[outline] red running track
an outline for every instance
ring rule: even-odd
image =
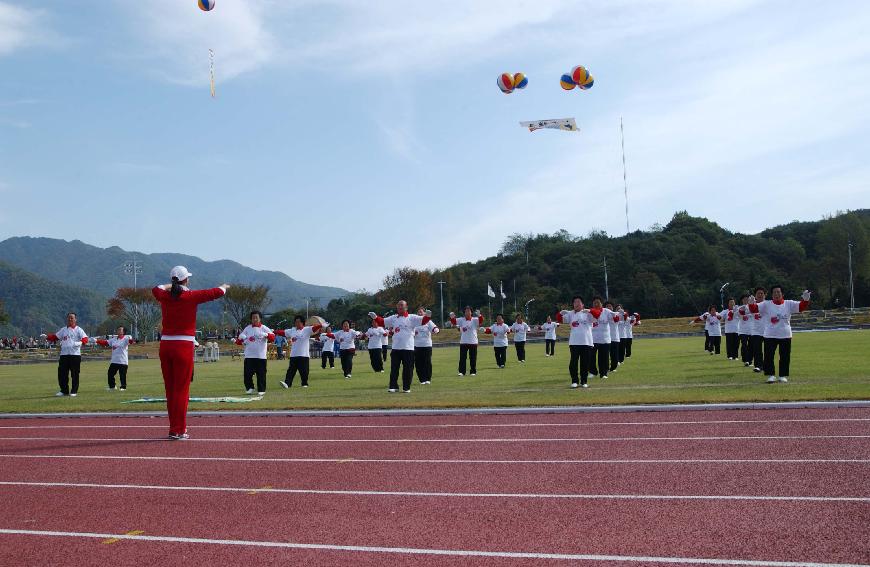
[[[0,565],[180,564],[451,565],[632,564],[707,564],[782,565],[786,563],[870,565],[870,410],[866,409],[695,412],[371,417],[359,418],[219,417],[191,419],[191,442],[160,441],[166,424],[155,418],[0,419]],[[129,539],[106,538],[130,533]]]

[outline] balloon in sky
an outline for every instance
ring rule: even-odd
[[[514,83],[514,88],[519,89],[524,89],[528,83],[528,78],[521,72],[519,72],[514,75],[513,79]]]
[[[571,74],[572,81],[577,85],[581,85],[585,84],[589,77],[589,74],[586,68],[582,66],[577,66],[572,69]]]
[[[499,75],[497,80],[497,84],[501,91],[506,94],[510,94],[514,88],[514,80],[513,75],[507,73],[503,73]]]
[[[215,0],[198,0],[198,5],[201,10],[206,11],[211,11],[215,6]]]
[[[588,90],[589,89],[593,86],[594,82],[594,78],[590,73],[587,80],[584,84],[578,85],[580,89],[584,90]]]
[[[573,80],[571,76],[567,74],[563,74],[560,81],[561,87],[565,90],[570,90],[574,89],[576,85]]]

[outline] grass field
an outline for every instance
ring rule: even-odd
[[[491,347],[481,347],[476,377],[457,377],[458,348],[434,349],[434,384],[425,386],[414,383],[411,394],[387,394],[387,374],[375,374],[369,366],[367,352],[357,353],[352,380],[344,380],[339,368],[323,370],[313,359],[310,387],[302,390],[297,381],[290,391],[279,386],[287,365],[286,361],[269,361],[268,393],[262,400],[240,404],[192,403],[191,409],[303,409],[436,407],[535,406],[556,405],[781,401],[841,399],[870,399],[870,333],[863,331],[816,333],[799,333],[794,336],[791,383],[766,385],[762,376],[726,359],[724,354],[712,357],[702,351],[702,338],[655,339],[635,340],[632,357],[605,381],[590,377],[590,389],[569,389],[567,344],[559,342],[555,358],[545,358],[543,344],[529,345],[526,364],[520,366],[510,348],[507,369],[496,369]],[[83,362],[79,397],[56,398],[56,365],[48,364],[0,366],[0,412],[122,411],[162,410],[163,404],[120,404],[121,400],[164,396],[158,360],[133,360],[129,368],[127,392],[105,391],[107,362]],[[244,396],[241,361],[225,359],[218,363],[197,364],[191,397]]]

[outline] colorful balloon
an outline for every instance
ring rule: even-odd
[[[518,72],[513,76],[514,84],[514,88],[518,89],[522,89],[526,87],[528,83],[528,79],[522,72]]]
[[[573,80],[571,76],[567,74],[563,74],[560,80],[561,87],[565,90],[570,90],[574,89],[576,85]]]
[[[514,87],[514,79],[512,74],[506,73],[502,73],[497,80],[497,84],[503,93],[509,94],[513,91]]]
[[[579,84],[579,88],[583,90],[587,90],[591,88],[592,87],[594,83],[594,79],[592,75],[590,74],[587,80],[584,84],[580,85]]]
[[[571,77],[573,81],[576,85],[582,85],[588,80],[589,74],[585,67],[581,66],[577,66],[572,69],[571,73]]]
[[[215,0],[198,0],[198,4],[199,8],[203,11],[211,11],[215,6]]]

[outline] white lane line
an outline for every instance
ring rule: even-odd
[[[653,464],[838,464],[870,464],[870,459],[619,459],[557,460],[514,460],[472,459],[386,459],[346,457],[338,458],[280,458],[258,457],[205,457],[102,455],[55,455],[33,454],[0,454],[0,458],[25,459],[116,460],[151,461],[186,461],[231,462],[298,463],[343,463],[410,464],[532,464]]]
[[[313,425],[206,425],[192,424],[198,429],[370,429],[471,428],[577,427],[596,426],[643,426],[666,425],[711,425],[734,424],[803,423],[869,422],[870,418],[827,418],[825,419],[784,419],[762,420],[722,420],[676,421],[586,422],[520,423],[470,424],[398,424],[372,425],[368,424],[354,425],[327,425],[321,424]],[[15,425],[11,426],[0,426],[0,429],[17,429],[21,430],[38,429],[165,429],[167,425]]]
[[[570,437],[554,438],[464,438],[398,439],[382,438],[360,439],[321,438],[311,439],[257,438],[205,438],[193,437],[183,442],[253,443],[257,442],[268,443],[528,443],[601,442],[664,441],[743,441],[766,440],[803,440],[826,439],[869,439],[870,435],[796,435],[794,436],[696,436],[674,437],[617,437],[583,438]],[[132,442],[150,442],[165,441],[165,438],[123,438],[35,437],[0,437],[0,441],[74,441],[115,442],[121,441]]]
[[[470,550],[390,547],[304,543],[161,536],[37,530],[0,529],[0,534],[48,537],[57,537],[130,540],[135,541],[173,543],[187,543],[215,545],[353,552],[470,557],[482,557],[543,560],[656,563],[675,564],[739,565],[749,567],[870,567],[865,564],[735,559],[607,555]]]
[[[642,494],[586,494],[506,493],[478,493],[399,491],[353,490],[321,489],[295,489],[273,488],[186,486],[54,482],[0,481],[0,486],[55,488],[81,488],[119,490],[123,489],[142,490],[203,492],[258,493],[268,493],[314,495],[368,496],[459,498],[565,499],[594,500],[706,500],[751,501],[824,502],[849,502],[870,503],[870,497],[793,496],[753,495],[664,495]]]

